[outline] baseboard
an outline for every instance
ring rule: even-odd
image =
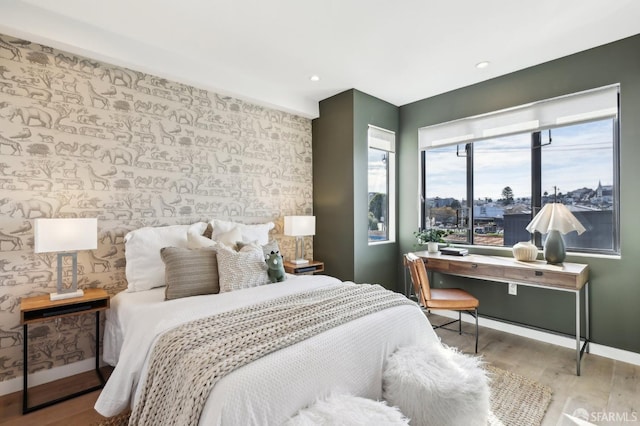
[[[521,336],[571,349],[576,349],[576,339],[570,337],[556,334],[501,321],[491,319],[480,316],[478,321],[479,325],[485,327]],[[589,353],[601,356],[623,362],[640,366],[640,353],[633,352],[606,346],[595,343],[589,343]],[[458,319],[458,313],[454,311],[439,311],[433,313],[435,314],[454,319]],[[475,323],[474,319],[467,314],[462,316],[464,322]]]
[[[81,361],[66,365],[36,372],[29,375],[28,384],[30,388],[39,385],[95,369],[95,356]],[[20,391],[23,389],[23,377],[21,376],[1,382],[0,383],[0,396]]]

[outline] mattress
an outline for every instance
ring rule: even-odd
[[[339,392],[375,399],[381,398],[384,360],[398,347],[437,339],[428,321],[417,305],[407,305],[388,309],[350,322],[263,357],[230,373],[217,383],[210,394],[200,419],[200,425],[249,425],[280,424],[320,397]],[[258,302],[296,293],[339,284],[339,280],[327,276],[316,275],[291,278],[284,282],[226,293],[164,301],[164,288],[136,293],[121,293],[112,300],[105,331],[105,360],[116,367],[94,407],[104,416],[113,416],[136,403],[154,342],[163,332],[183,323],[205,316],[232,310]]]

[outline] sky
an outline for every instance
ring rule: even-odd
[[[551,130],[551,144],[542,147],[542,191],[553,195],[554,185],[563,193],[584,187],[595,189],[600,181],[605,185],[613,185],[613,153],[612,120],[605,120],[596,122],[579,124]],[[502,189],[507,186],[512,187],[514,199],[530,197],[531,174],[530,133],[474,142],[474,199],[490,198],[495,201],[502,198]],[[426,194],[427,198],[445,198],[452,197],[459,200],[466,199],[466,158],[456,156],[456,145],[427,151],[427,173]],[[549,131],[542,131],[542,145],[549,141]],[[460,150],[464,155],[464,147],[460,144]]]
[[[385,152],[375,149],[369,149],[368,162],[369,160],[368,173],[368,192],[370,193],[374,192],[383,193],[387,193],[387,178],[386,163],[382,160]]]

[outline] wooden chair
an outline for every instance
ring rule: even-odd
[[[461,313],[465,311],[475,318],[476,329],[475,332],[475,351],[477,354],[478,344],[478,320],[477,309],[480,301],[464,290],[456,288],[435,289],[431,289],[426,268],[423,259],[417,256],[413,253],[407,253],[404,257],[405,265],[409,267],[411,278],[418,301],[427,311],[436,310],[451,310],[458,311],[459,315],[458,320],[454,320],[438,326],[434,326],[433,329],[442,328],[446,328],[446,326],[457,322],[459,323],[459,334],[462,334]]]

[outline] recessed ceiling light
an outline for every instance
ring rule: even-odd
[[[311,80],[309,81],[316,82],[320,80],[320,77],[317,75],[312,75],[309,79]]]
[[[479,69],[483,69],[489,66],[490,62],[486,61],[483,61],[478,63],[474,66]]]

